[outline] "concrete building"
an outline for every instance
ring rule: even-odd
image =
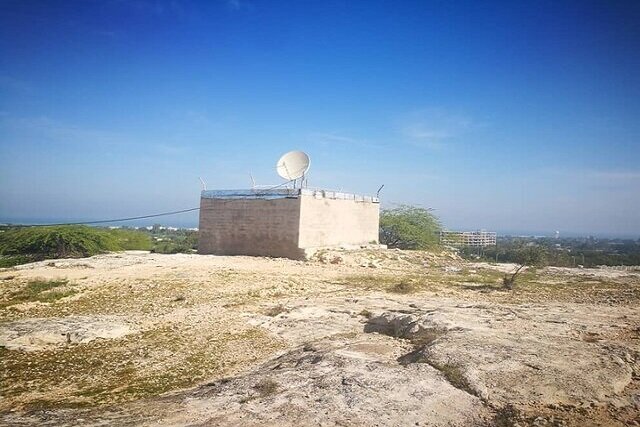
[[[464,232],[452,231],[441,231],[440,236],[440,243],[444,245],[448,245],[456,247],[479,247],[492,246],[496,245],[496,232],[489,232],[482,230],[480,231],[468,231]]]
[[[225,190],[203,191],[201,195],[198,252],[204,254],[269,256],[302,259],[321,248],[343,246],[377,244],[379,233],[379,202],[377,198],[337,192],[306,189],[275,189],[271,190]]]

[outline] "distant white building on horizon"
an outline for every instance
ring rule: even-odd
[[[443,245],[447,245],[457,247],[478,247],[495,246],[497,234],[496,232],[489,232],[484,230],[474,231],[453,231],[445,230],[440,232],[440,243]]]

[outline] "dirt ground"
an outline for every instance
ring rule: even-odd
[[[285,426],[317,425],[322,426],[613,426],[640,425],[640,270],[546,268],[524,272],[514,291],[502,290],[501,277],[514,266],[464,262],[452,254],[387,250],[321,251],[310,261],[263,258],[157,254],[127,252],[82,259],[38,262],[0,271],[0,425]]]

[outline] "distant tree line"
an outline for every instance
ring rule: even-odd
[[[499,237],[496,246],[483,248],[481,258],[488,261],[507,262],[517,263],[518,253],[525,246],[537,246],[545,250],[546,265],[562,267],[576,267],[580,265],[586,267],[604,266],[640,265],[640,241],[628,239],[566,238],[557,239],[553,238]],[[475,249],[467,248],[460,252],[466,257],[470,258],[477,257],[477,253]]]

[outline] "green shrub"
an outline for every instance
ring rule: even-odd
[[[545,247],[536,245],[525,245],[517,250],[514,257],[516,261],[519,265],[515,271],[511,276],[505,275],[503,279],[503,287],[507,289],[513,289],[518,276],[525,267],[540,267],[546,265],[548,258],[548,252]]]
[[[156,241],[150,252],[157,253],[167,254],[184,253],[192,253],[197,249],[198,233],[190,230],[180,230],[167,232],[161,235],[161,240]]]
[[[397,208],[385,210],[381,213],[380,220],[380,242],[391,248],[410,249],[425,249],[439,245],[439,234],[441,227],[439,220],[427,209],[411,206],[404,205]]]
[[[156,253],[166,254],[187,253],[193,253],[194,249],[189,245],[184,242],[161,241],[156,243],[151,250],[151,252]]]
[[[152,245],[151,238],[147,233],[134,230],[122,229],[113,229],[108,231],[115,239],[118,246],[123,250],[152,250]]]
[[[34,261],[31,257],[24,255],[2,256],[0,254],[0,268],[6,268],[11,267],[17,265],[28,263]]]
[[[113,230],[83,226],[46,226],[42,227],[13,227],[5,228],[0,234],[0,263],[8,265],[45,259],[86,257],[106,252],[133,249],[147,250],[151,248],[151,244],[149,236],[138,231],[117,229]]]

